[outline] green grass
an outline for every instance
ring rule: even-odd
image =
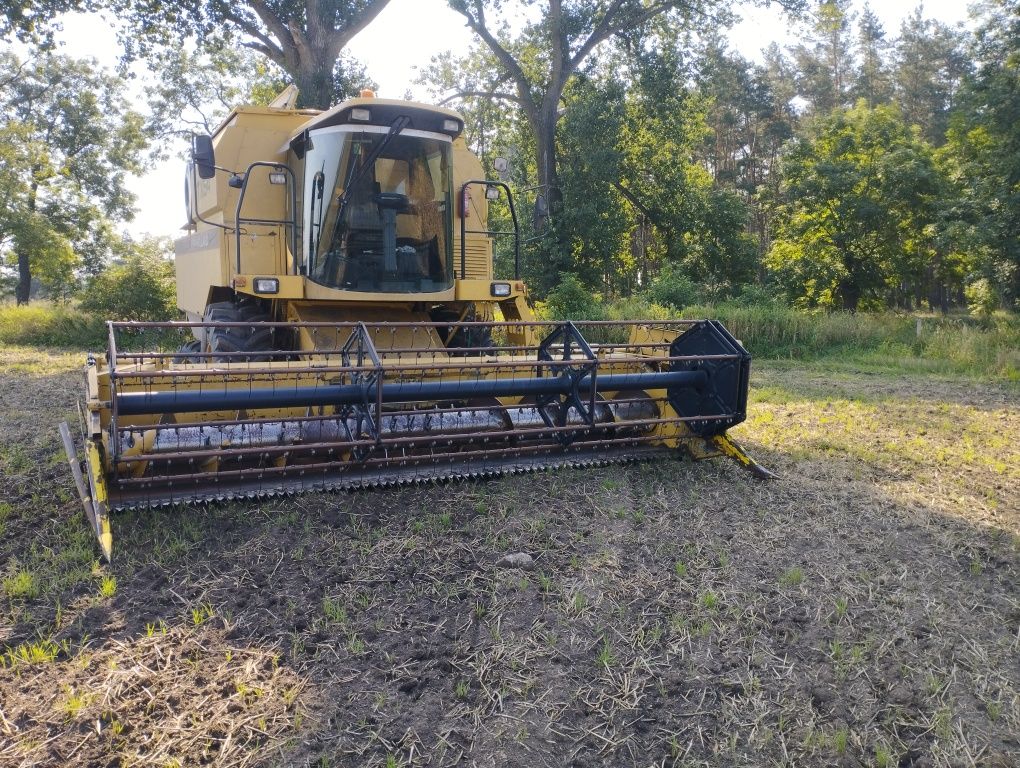
[[[117,580],[113,575],[103,577],[100,586],[100,595],[104,598],[110,598],[114,596],[117,590]]]
[[[802,567],[796,566],[787,570],[780,578],[780,584],[784,586],[791,587],[800,585],[804,580],[805,576]]]
[[[7,650],[0,658],[0,668],[8,668],[15,669],[21,665],[36,665],[50,663],[56,659],[61,650],[61,646],[49,639],[43,639],[37,642],[29,642]]]
[[[2,583],[4,591],[8,597],[18,599],[34,599],[40,595],[41,589],[37,578],[31,571],[25,570],[18,570],[10,576],[4,578]]]

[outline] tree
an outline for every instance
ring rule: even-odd
[[[62,14],[76,11],[91,10],[94,4],[91,0],[0,0],[0,35],[5,37],[13,35],[23,42],[43,43],[47,47],[52,44],[53,29],[51,25],[54,18]]]
[[[648,285],[656,268],[671,264],[683,270],[686,276],[723,294],[731,285],[751,279],[754,271],[755,247],[745,231],[749,209],[745,198],[718,183],[720,177],[732,186],[743,171],[743,155],[732,163],[726,148],[705,158],[705,145],[719,130],[729,133],[741,118],[720,111],[710,89],[695,90],[689,86],[694,76],[674,45],[650,50],[642,46],[635,51],[634,81],[628,94],[625,129],[620,141],[623,158],[618,188],[632,205],[646,217],[658,235],[659,253],[642,259],[642,286]]]
[[[183,44],[163,49],[152,62],[161,75],[158,81],[146,89],[150,107],[149,130],[154,138],[162,140],[198,133],[210,134],[236,104],[268,104],[286,86],[284,73],[269,61],[247,49],[222,46],[191,52]],[[165,149],[167,143],[163,140],[159,149]]]
[[[969,70],[969,62],[964,50],[962,34],[942,23],[923,17],[923,10],[920,5],[902,24],[899,38],[895,47],[895,65],[894,74],[896,99],[908,124],[920,126],[926,139],[937,146],[944,142],[957,91]]]
[[[126,21],[130,32],[122,38],[129,55],[156,56],[162,46],[177,44],[193,35],[204,45],[239,44],[269,59],[291,77],[300,90],[298,106],[324,109],[350,94],[359,83],[352,83],[349,75],[363,75],[363,71],[342,55],[343,50],[354,37],[372,22],[387,5],[389,0],[214,0],[187,0],[175,4],[160,0],[95,0],[105,3]]]
[[[525,23],[519,34],[512,36],[508,19],[511,9],[521,11],[520,4],[504,3],[499,0],[449,0],[450,7],[463,16],[491,56],[488,68],[478,87],[461,88],[461,95],[484,92],[487,97],[512,104],[524,112],[534,140],[538,185],[547,192],[555,209],[562,194],[559,179],[556,150],[556,132],[564,91],[569,81],[600,45],[616,37],[634,33],[659,17],[670,14],[674,23],[684,28],[720,26],[726,21],[729,2],[725,0],[655,0],[648,2],[634,0],[545,0],[540,16]]]
[[[965,79],[959,99],[961,108],[948,134],[949,141],[942,150],[956,186],[957,215],[953,218],[966,247],[980,253],[976,277],[985,277],[1010,305],[1020,305],[1020,2],[1016,0],[988,0],[979,8],[981,15],[971,52],[976,65],[975,71]]]
[[[795,117],[789,104],[793,91],[784,98],[777,92],[783,88],[767,67],[756,67],[738,55],[728,52],[719,39],[710,39],[703,53],[697,76],[698,90],[710,99],[707,118],[710,129],[700,160],[713,174],[716,183],[736,191],[751,215],[751,228],[759,243],[759,256],[767,250],[770,228],[768,208],[761,203],[778,181],[778,158],[782,146],[793,134]],[[720,199],[721,210],[737,210],[730,204],[726,204]],[[775,47],[768,55],[777,56],[779,50]]]
[[[635,221],[616,185],[621,178],[623,154],[620,149],[625,115],[625,87],[616,77],[608,76],[604,78],[579,77],[568,88],[568,106],[563,117],[559,149],[569,170],[561,178],[564,200],[561,219],[557,224],[565,239],[569,238],[569,247],[543,261],[543,274],[538,275],[541,281],[550,282],[557,270],[570,270],[589,286],[601,288],[607,295],[625,291],[634,271],[627,242]]]
[[[888,300],[896,283],[917,282],[925,264],[931,258],[930,243],[922,236],[935,220],[942,186],[930,146],[905,124],[893,106],[882,106],[870,109],[862,102],[849,111],[838,111],[816,122],[813,132],[796,140],[784,159],[784,202],[781,208],[781,225],[767,260],[792,298],[809,305],[835,306],[854,312],[864,300],[877,301]]]
[[[809,43],[796,45],[791,51],[796,65],[798,94],[808,102],[811,114],[826,114],[836,108],[847,106],[853,86],[854,64],[851,36],[851,26],[855,15],[850,9],[852,0],[823,0],[818,5],[811,22],[803,32]]]
[[[860,59],[856,72],[856,81],[854,87],[856,98],[864,100],[870,108],[890,102],[892,97],[892,84],[891,75],[886,64],[890,44],[885,38],[885,32],[878,18],[866,3],[858,21],[857,36]]]
[[[33,274],[44,279],[51,291],[66,291],[74,269],[87,255],[94,266],[97,260],[94,250],[107,233],[107,220],[130,217],[133,199],[125,184],[126,173],[139,169],[139,157],[146,144],[141,116],[128,109],[120,79],[96,70],[91,63],[46,53],[26,62],[7,51],[0,54],[0,109],[0,147],[0,250],[18,275],[16,298],[19,304],[30,300]]]
[[[160,0],[0,0],[0,10],[6,11],[0,25],[0,34],[17,34],[21,39],[50,41],[53,21],[62,12],[108,10],[126,23],[121,39],[128,59],[139,55],[157,62],[165,54],[161,49],[179,47],[185,40],[196,39],[202,47],[218,48],[236,43],[263,56],[289,75],[300,90],[299,107],[326,108],[353,94],[364,84],[364,68],[342,53],[350,41],[379,15],[391,0],[183,0],[177,3]]]
[[[90,280],[82,295],[81,308],[97,317],[114,320],[157,321],[172,320],[177,314],[174,264],[171,259],[172,245],[168,239],[146,238],[140,241],[117,238],[114,242],[114,263]]]

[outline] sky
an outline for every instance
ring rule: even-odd
[[[419,98],[424,97],[424,89],[414,83],[421,68],[427,66],[432,57],[445,51],[466,52],[472,44],[472,35],[459,15],[448,8],[443,0],[392,0],[377,19],[353,40],[347,50],[366,65],[368,73],[378,84],[377,95],[388,98],[402,98],[408,93]],[[183,187],[184,169],[180,159],[173,158],[156,166],[142,176],[131,179],[130,187],[137,197],[137,214],[125,228],[132,236],[139,237],[146,234],[176,238],[184,221]],[[760,60],[762,51],[773,41],[786,46],[796,42],[796,27],[774,2],[770,7],[756,7],[748,3],[738,6],[739,21],[728,34],[732,49],[752,60]],[[115,62],[118,50],[112,26],[97,15],[78,16],[65,21],[61,39],[65,54],[80,57],[91,56],[110,67]],[[918,6],[917,0],[880,0],[870,5],[883,24],[888,37],[896,37],[902,21]],[[929,0],[923,4],[924,15],[950,24],[965,23],[968,17],[967,3],[959,0]],[[865,4],[858,0],[854,5],[859,11]]]

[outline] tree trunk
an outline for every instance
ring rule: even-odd
[[[318,61],[304,62],[295,77],[296,84],[299,90],[298,103],[298,108],[327,109],[333,105],[334,85],[332,68],[323,68]]]
[[[538,182],[541,193],[545,195],[549,205],[550,213],[554,221],[562,200],[562,192],[559,186],[556,151],[556,125],[558,117],[555,102],[551,107],[543,105],[542,113],[534,127],[536,143],[536,155]]]
[[[26,250],[24,245],[15,240],[15,249],[17,253],[18,271],[19,280],[16,290],[16,305],[24,305],[29,303],[31,296],[31,268],[30,253]],[[34,180],[29,188],[28,210],[33,217],[37,209],[38,183]],[[40,170],[38,166],[33,166],[32,171],[33,179],[35,179]]]
[[[853,313],[857,311],[862,294],[860,287],[852,277],[841,279],[837,289],[843,310]]]
[[[18,270],[19,278],[16,290],[16,301],[17,305],[21,305],[28,304],[30,300],[31,288],[31,270],[29,254],[22,248],[18,248],[17,254]]]

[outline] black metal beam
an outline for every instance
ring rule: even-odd
[[[360,384],[343,384],[259,389],[226,389],[219,391],[174,390],[118,393],[116,397],[118,414],[126,416],[131,415],[346,405],[354,405],[375,399],[375,386]],[[569,394],[574,384],[568,376],[561,376],[523,379],[488,379],[382,383],[382,403],[455,400],[475,398]],[[708,373],[698,370],[598,375],[595,383],[600,391],[615,391],[684,388],[703,388],[708,382]],[[580,391],[590,392],[592,388],[592,378],[587,376],[576,384]]]

